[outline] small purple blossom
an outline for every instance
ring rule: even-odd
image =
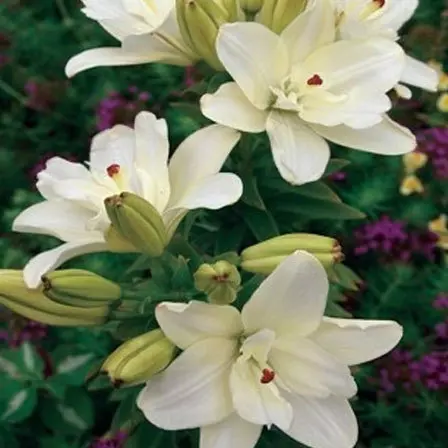
[[[359,228],[355,232],[355,237],[356,245],[354,249],[354,254],[358,256],[373,252],[383,255],[386,259],[407,262],[416,254],[420,255],[431,261],[434,259],[437,246],[438,236],[434,233],[425,229],[412,231],[408,229],[405,222],[397,220],[392,220],[389,216],[384,216],[378,221],[366,224]]]
[[[20,346],[24,342],[29,341],[31,342],[40,340],[46,337],[47,333],[47,326],[37,322],[29,320],[20,321],[18,326],[17,321],[13,320],[7,329],[0,330],[0,339],[12,348]]]
[[[439,310],[448,309],[448,294],[444,293],[440,294],[439,294],[432,304],[434,308]]]
[[[124,431],[120,431],[113,436],[109,436],[98,439],[91,444],[91,448],[120,448],[124,447],[124,443],[127,439],[127,435]]]
[[[347,173],[343,171],[337,171],[327,176],[328,179],[334,182],[342,182],[346,180],[347,178]]]
[[[432,128],[421,131],[417,134],[418,150],[428,155],[434,170],[435,176],[440,179],[448,179],[448,128],[444,128]]]
[[[135,86],[129,86],[126,92],[122,93],[114,91],[110,92],[98,105],[96,111],[96,126],[99,132],[110,128],[118,124],[123,124],[129,126],[133,126],[136,115],[147,108],[147,103],[151,98],[151,94],[145,91],[141,91]]]
[[[32,109],[41,112],[50,110],[58,101],[65,87],[65,82],[53,81],[42,81],[28,80],[24,87],[25,92],[27,96],[27,106]]]

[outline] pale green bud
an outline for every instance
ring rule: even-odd
[[[241,18],[241,12],[237,0],[176,0],[177,19],[182,36],[185,41],[194,51],[198,56],[204,60],[212,67],[217,70],[223,70],[223,67],[216,53],[215,44],[219,29],[224,23],[233,22]]]
[[[118,232],[116,228],[112,225],[110,225],[106,232],[104,236],[108,246],[108,249],[112,252],[122,253],[126,253],[139,252],[133,245],[122,236]]]
[[[241,268],[249,272],[266,275],[270,274],[280,263],[290,255],[299,250],[307,251],[320,261],[324,268],[328,270],[336,263],[343,261],[344,257],[341,247],[337,240],[327,237],[318,235],[301,233],[289,234],[273,238],[250,247],[244,250],[241,254]]]
[[[223,305],[229,304],[235,301],[241,282],[241,277],[236,267],[227,261],[222,260],[212,265],[208,264],[202,264],[198,269],[194,275],[195,286],[197,290],[201,291],[207,294],[208,298],[211,303]]]
[[[276,33],[279,34],[300,14],[305,10],[307,4],[307,0],[264,0],[262,7],[256,20],[266,26]]]
[[[93,273],[85,270],[75,269],[69,270],[62,270],[49,273],[42,277],[43,285],[43,291],[46,296],[56,302],[71,306],[77,306],[89,308],[101,305],[106,305],[116,301],[121,298],[122,292],[119,285],[111,281]]]
[[[240,3],[242,8],[247,11],[251,12],[255,12],[259,10],[262,6],[264,0],[241,0]]]
[[[12,311],[22,316],[48,325],[59,326],[89,326],[100,325],[106,322],[109,314],[109,307],[104,305],[87,308],[75,306],[69,306],[54,302],[44,295],[41,288],[35,289],[29,289],[24,282],[22,270],[2,270],[0,273],[0,304],[8,308]]]
[[[113,227],[120,236],[140,252],[148,254],[149,256],[156,257],[161,256],[168,242],[167,232],[161,216],[154,206],[144,199],[139,196],[129,192],[124,192],[119,195],[108,198],[104,201],[106,210]]]
[[[118,347],[106,360],[101,368],[102,371],[107,373],[109,377],[115,386],[131,386],[146,382],[153,376],[167,367],[174,358],[176,347],[169,339],[167,339],[161,330],[157,329],[141,335],[129,340]]]

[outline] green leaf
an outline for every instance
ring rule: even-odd
[[[145,422],[141,423],[125,443],[124,448],[140,448],[144,447],[151,448],[164,448],[172,446],[172,433],[155,427],[148,422],[144,421]]]
[[[357,219],[363,219],[366,215],[360,211],[346,204],[329,201],[318,200],[310,198],[304,197],[297,199],[297,197],[292,197],[289,195],[286,196],[280,201],[272,206],[275,211],[289,213],[304,216],[311,220],[316,219],[352,220]]]
[[[240,176],[243,182],[244,187],[242,196],[241,201],[254,208],[264,211],[266,210],[266,207],[258,187],[257,178],[251,173],[241,173]]]
[[[351,164],[351,162],[347,160],[343,159],[339,159],[335,158],[330,160],[327,166],[324,176],[327,176],[341,170],[350,164]]]
[[[42,382],[42,386],[48,391],[56,398],[60,400],[64,400],[67,387],[67,384],[66,384],[56,377],[51,377],[46,380]]]
[[[9,448],[19,448],[20,446],[18,441],[14,435],[15,434],[11,431],[5,426],[0,425],[0,447]]]
[[[50,429],[57,428],[59,433],[70,435],[77,435],[86,431],[93,425],[94,414],[91,399],[84,389],[78,388],[71,388],[67,390],[64,402],[51,399],[46,399],[40,408],[40,415],[45,425]]]
[[[20,374],[19,370],[16,364],[10,360],[2,356],[0,356],[0,372],[2,372],[6,374],[11,378],[17,378],[21,375]]]
[[[80,352],[76,353],[69,347],[59,347],[55,352],[53,358],[56,367],[54,375],[59,381],[68,385],[78,386],[84,384],[86,377],[91,370],[95,362],[95,355],[92,353]]]
[[[63,437],[59,436],[49,436],[47,437],[41,437],[39,440],[39,448],[73,448],[73,444],[69,444]]]
[[[15,391],[4,404],[5,405],[0,416],[0,421],[6,421],[10,423],[17,423],[27,419],[31,415],[35,408],[37,403],[37,391],[33,388],[23,388],[23,389]]]
[[[0,369],[14,377],[30,380],[39,380],[43,378],[44,362],[33,346],[28,342],[24,342],[19,349],[5,350],[0,358]]]
[[[304,196],[311,198],[341,203],[342,201],[338,196],[331,188],[321,181],[309,183],[295,189],[295,193],[299,195]]]
[[[112,432],[116,432],[120,430],[125,426],[132,426],[140,420],[143,416],[139,410],[136,404],[136,400],[138,395],[140,391],[139,389],[133,389],[128,391],[129,392],[120,403],[114,415],[110,428]]]
[[[363,283],[362,279],[356,274],[353,270],[341,263],[338,263],[333,266],[333,270],[335,275],[335,281],[341,286],[346,289],[354,291],[359,291],[359,285]]]
[[[250,207],[246,206],[241,208],[240,215],[255,237],[259,241],[263,241],[270,238],[277,236],[280,234],[279,230],[274,218],[268,210],[263,211]]]

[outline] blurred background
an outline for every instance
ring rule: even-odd
[[[421,166],[412,167],[401,157],[378,157],[365,153],[335,148],[335,154],[352,162],[326,180],[347,203],[367,214],[366,220],[335,221],[317,220],[310,223],[314,231],[338,237],[347,255],[347,263],[361,278],[353,292],[340,297],[343,308],[355,316],[395,319],[405,326],[405,336],[400,346],[389,355],[356,371],[361,392],[354,404],[361,426],[360,448],[447,448],[448,433],[448,275],[445,265],[448,236],[446,224],[448,163],[448,74],[447,44],[448,36],[448,7],[443,0],[421,0],[418,12],[402,33],[402,43],[411,54],[433,65],[440,73],[440,91],[435,94],[417,92],[411,101],[396,100],[395,118],[416,132],[419,143],[418,152],[426,155]],[[169,121],[172,141],[177,142],[203,125],[197,106],[189,100],[193,86],[201,80],[201,73],[193,68],[182,69],[156,64],[135,67],[93,69],[69,81],[63,73],[68,58],[84,49],[115,43],[95,22],[90,21],[80,12],[81,2],[74,0],[2,0],[0,6],[0,268],[22,268],[30,256],[55,245],[51,238],[11,233],[11,221],[24,208],[40,200],[35,188],[36,174],[45,167],[46,160],[56,155],[80,162],[87,158],[91,136],[118,123],[131,125],[138,111],[149,110]],[[146,433],[129,435],[119,431],[126,416],[112,418],[120,400],[120,391],[110,394],[103,384],[91,382],[86,387],[85,378],[111,350],[112,343],[106,334],[90,330],[49,328],[14,315],[0,307],[0,447],[79,448],[86,447],[109,448],[154,446]],[[126,266],[126,258],[100,254],[76,259],[74,265],[117,279]],[[76,356],[77,364],[68,371],[62,367],[70,356]],[[11,408],[11,396],[22,398]],[[11,364],[20,373],[11,375]]]

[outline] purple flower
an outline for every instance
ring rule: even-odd
[[[133,126],[136,115],[147,108],[147,103],[151,98],[151,94],[145,91],[141,91],[135,86],[130,86],[125,93],[119,93],[115,91],[111,91],[98,105],[96,111],[96,126],[99,131],[108,129],[118,124],[123,124],[129,126]]]
[[[434,302],[433,301],[433,306],[434,308],[439,310],[448,309],[448,294],[443,293],[439,295],[438,295]]]
[[[416,231],[411,231],[406,228],[406,224],[402,221],[393,221],[389,216],[384,216],[378,221],[366,224],[359,228],[355,232],[355,239],[356,245],[353,253],[358,256],[371,252],[379,253],[389,260],[408,262],[414,254],[418,254],[432,261],[435,256],[438,238],[436,234],[425,229]]]
[[[417,134],[417,138],[419,146],[418,150],[428,155],[434,170],[435,176],[440,179],[448,179],[448,128],[433,128],[421,131]]]
[[[120,431],[113,436],[109,436],[99,439],[98,439],[91,444],[91,448],[122,448],[127,437],[127,435],[124,431]]]
[[[20,318],[21,319],[14,319],[10,320],[8,329],[4,329],[0,331],[0,339],[6,343],[12,348],[20,346],[23,342],[27,341],[31,342],[41,340],[47,336],[47,326],[37,322]]]

